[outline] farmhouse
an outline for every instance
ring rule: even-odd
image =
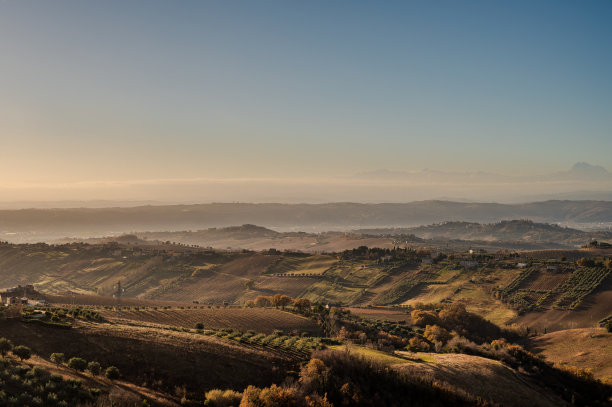
[[[20,298],[7,293],[3,293],[5,294],[0,294],[0,303],[3,305],[7,306],[17,304],[28,304],[28,299],[26,298]]]
[[[10,288],[3,292],[0,292],[0,304],[4,305],[25,304],[25,305],[29,304],[30,300],[28,299],[28,295],[33,295],[37,294],[32,283],[24,286],[19,285],[15,287]]]

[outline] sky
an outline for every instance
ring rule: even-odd
[[[576,161],[612,168],[612,1],[294,1],[67,1],[1,0],[0,9],[0,201],[72,199],[253,200],[283,200],[286,185],[296,182],[311,186],[334,179],[336,187],[355,174],[382,169],[411,172],[432,169],[452,173],[484,172],[525,177],[567,171]],[[372,200],[361,193],[326,195],[316,199]],[[266,193],[240,195],[245,183]],[[211,185],[223,181],[228,194],[213,192]],[[440,188],[427,197],[460,193]],[[387,199],[407,199],[426,195],[406,194]],[[186,182],[196,193],[179,192]],[[147,192],[137,192],[135,185],[147,185]],[[609,188],[602,184],[587,187],[599,190]]]

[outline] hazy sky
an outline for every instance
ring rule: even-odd
[[[61,183],[167,179],[261,177],[336,177],[376,169],[413,170],[429,168],[451,171],[485,171],[506,174],[537,174],[565,170],[579,160],[612,168],[612,1],[410,1],[386,2],[334,1],[64,1],[0,0],[0,187]]]

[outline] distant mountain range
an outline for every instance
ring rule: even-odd
[[[485,172],[481,171],[473,172],[448,172],[426,169],[418,171],[396,171],[385,169],[380,169],[356,174],[353,178],[372,179],[415,180],[443,181],[496,182],[523,182],[546,181],[608,181],[612,180],[612,173],[608,172],[604,167],[583,162],[578,162],[572,166],[571,170],[558,172],[550,174],[531,176],[511,176]]]
[[[188,205],[145,206],[124,208],[34,209],[0,210],[0,239],[12,241],[32,241],[47,240],[65,237],[90,237],[116,235],[137,231],[164,231],[193,230],[242,224],[257,224],[279,231],[301,231],[310,232],[336,230],[349,230],[369,228],[408,227],[451,221],[490,223],[510,219],[528,219],[539,222],[608,227],[612,224],[612,202],[602,201],[547,201],[522,204],[472,203],[441,201],[419,201],[399,204],[369,204],[347,203],[312,204],[275,204],[223,203]]]

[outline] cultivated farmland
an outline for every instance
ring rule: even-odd
[[[288,312],[275,309],[247,308],[204,308],[202,309],[143,309],[100,310],[101,315],[110,320],[121,319],[188,328],[194,328],[197,323],[202,323],[205,329],[214,329],[229,328],[244,331],[252,330],[256,332],[270,333],[277,329],[287,333],[294,332],[300,333],[305,332],[312,334],[319,334],[320,330],[317,324],[311,319]]]

